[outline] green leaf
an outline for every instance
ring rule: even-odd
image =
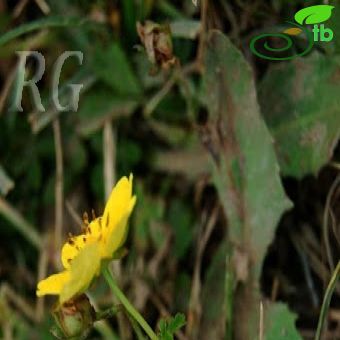
[[[46,18],[25,24],[18,27],[0,36],[0,46],[24,34],[37,30],[47,28],[57,27],[61,27],[80,26],[90,22],[88,19],[84,18],[70,17],[53,16]]]
[[[284,193],[280,179],[278,165],[271,136],[261,116],[257,101],[254,81],[251,69],[241,54],[222,33],[215,31],[210,34],[205,59],[205,95],[206,105],[210,114],[208,123],[211,129],[215,129],[220,138],[214,136],[215,131],[211,132],[211,143],[210,148],[214,150],[213,157],[218,160],[214,167],[214,180],[230,226],[231,241],[240,244],[246,238],[251,245],[257,269],[255,274],[259,277],[267,248],[273,238],[276,226],[282,214],[291,205]]]
[[[321,23],[328,20],[331,17],[333,8],[335,8],[334,6],[328,5],[315,5],[317,6],[312,6],[302,9],[296,13],[294,19],[295,17],[296,23],[297,22],[302,25],[305,24],[316,24]]]
[[[259,98],[265,118],[274,137],[277,154],[280,162],[281,171],[285,175],[300,177],[310,173],[316,174],[320,169],[332,156],[333,151],[340,135],[340,103],[339,99],[340,83],[340,60],[339,56],[328,57],[315,53],[308,57],[272,66],[263,80],[259,93]]]
[[[168,330],[174,334],[177,331],[181,328],[186,324],[185,315],[181,313],[178,313],[174,316],[176,317],[171,318],[169,322],[168,323]]]
[[[105,88],[97,88],[89,93],[88,93],[80,103],[77,115],[79,118],[79,123],[76,130],[83,136],[88,136],[102,128],[105,122],[109,119],[117,119],[131,115],[137,106],[138,105],[137,101],[126,98],[121,98],[114,96],[111,91]]]
[[[202,308],[204,312],[200,321],[199,328],[195,326],[193,337],[204,339],[228,339],[224,335],[226,323],[226,318],[224,314],[229,306],[225,302],[226,278],[227,264],[226,258],[227,254],[225,240],[223,240],[221,244],[213,256],[206,273],[203,284],[202,291]]]
[[[97,50],[95,61],[93,66],[99,78],[100,78],[120,95],[131,96],[137,96],[141,95],[141,88],[139,83],[125,53],[124,52],[119,43],[113,43],[104,51],[100,46]]]
[[[185,317],[185,315],[180,313],[176,313],[175,317],[172,317],[168,320],[162,319],[159,324],[159,328],[160,332],[159,335],[160,340],[173,340],[174,338],[174,334],[181,328],[186,324]]]
[[[175,238],[173,253],[177,258],[181,258],[185,255],[188,250],[191,243],[193,234],[192,229],[192,217],[189,209],[183,202],[179,200],[175,200],[171,205],[169,211],[169,221],[171,225],[174,230]]]
[[[179,20],[171,23],[170,22],[171,33],[172,37],[177,38],[196,39],[201,29],[201,22],[196,20]]]
[[[265,335],[264,340],[287,340],[285,339],[294,340],[301,340],[302,338],[298,332],[295,327],[295,322],[297,317],[294,313],[290,312],[286,304],[278,303],[269,305],[265,310],[265,316],[264,314],[265,322]]]
[[[231,244],[239,246],[233,249],[232,259],[235,283],[242,281],[244,286],[237,296],[234,313],[235,323],[243,326],[235,328],[238,338],[247,340],[256,338],[258,333],[259,315],[259,307],[261,297],[259,283],[263,263],[268,247],[273,239],[276,227],[284,211],[290,207],[290,202],[286,197],[280,180],[279,169],[272,138],[261,116],[257,99],[252,70],[240,52],[233,45],[228,38],[218,31],[213,31],[208,35],[207,46],[205,51],[204,100],[209,113],[206,131],[202,132],[207,143],[213,164],[213,179],[219,195],[229,226],[228,232]],[[225,303],[224,310],[228,308]]]

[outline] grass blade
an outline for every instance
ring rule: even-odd
[[[325,321],[327,313],[329,309],[331,298],[335,288],[340,275],[340,261],[339,261],[334,272],[326,290],[321,310],[316,333],[315,340],[320,340],[324,326]]]
[[[24,34],[37,30],[45,28],[60,27],[76,26],[80,26],[84,24],[89,22],[89,20],[85,18],[69,17],[53,16],[25,24],[18,27],[0,36],[0,46],[5,44],[10,41]]]

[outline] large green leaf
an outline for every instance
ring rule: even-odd
[[[138,105],[138,101],[124,97],[125,98],[115,97],[111,91],[105,88],[98,88],[94,91],[91,91],[80,103],[79,109],[77,113],[78,119],[78,124],[77,129],[80,134],[84,136],[88,136],[102,128],[107,120],[115,120],[132,114],[132,113]]]
[[[255,86],[251,70],[241,54],[224,35],[218,32],[212,32],[209,38],[205,61],[205,88],[206,102],[210,115],[208,123],[211,141],[211,147],[219,160],[214,167],[214,180],[229,222],[231,239],[237,244],[242,244],[245,240],[252,249],[253,262],[258,266],[257,275],[261,268],[263,258],[275,232],[275,228],[282,214],[290,205],[285,195],[280,181],[279,170],[272,139],[260,113],[256,97]]]
[[[330,159],[340,133],[340,57],[328,57],[315,53],[307,58],[292,61],[272,66],[261,84],[259,96],[265,118],[273,134],[282,172],[286,175],[301,177],[309,173],[317,173],[322,166]]]
[[[277,224],[283,212],[289,208],[290,204],[284,193],[279,176],[279,170],[272,139],[259,111],[253,77],[250,67],[241,54],[223,34],[217,31],[213,31],[209,35],[205,56],[204,99],[209,112],[208,122],[202,129],[203,141],[212,156],[214,181],[228,221],[230,242],[234,246],[233,253],[234,274],[236,282],[243,281],[235,302],[235,330],[237,339],[255,339],[258,333],[260,296],[259,281],[263,262],[267,249],[273,238]]]
[[[121,47],[119,43],[113,43],[106,49],[103,51],[99,46],[93,66],[99,78],[101,78],[104,82],[115,90],[119,94],[127,96],[137,96],[141,95],[141,88],[138,80],[132,68],[126,55]]]
[[[298,340],[302,339],[301,337],[295,328],[296,315],[290,312],[286,305],[280,303],[276,303],[278,304],[272,305],[268,308],[264,317],[266,326],[264,340]]]

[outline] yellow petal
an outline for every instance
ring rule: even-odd
[[[303,31],[299,28],[288,28],[290,29],[286,29],[283,33],[293,36],[298,35]]]
[[[61,257],[62,263],[65,269],[70,268],[71,261],[77,256],[80,250],[84,248],[84,246],[92,243],[97,241],[101,233],[100,220],[98,217],[97,219],[92,221],[89,225],[86,233],[81,235],[72,237],[69,241],[65,243],[62,249],[61,253]]]
[[[84,235],[80,235],[78,236],[72,237],[72,239],[65,243],[62,249],[61,254],[61,260],[63,265],[65,269],[69,269],[70,267],[71,261],[77,256],[79,252],[84,246],[86,244],[83,239]]]
[[[70,278],[62,288],[59,299],[61,304],[75,296],[80,294],[84,292],[88,288],[95,276],[99,275],[100,265],[100,253],[99,244],[96,242],[85,246],[80,250],[78,254],[73,260],[69,269],[70,273]]]
[[[70,278],[69,271],[65,271],[60,273],[52,275],[45,279],[39,282],[38,284],[36,293],[38,297],[45,295],[59,295],[63,287]]]
[[[130,207],[131,203],[132,195],[132,184],[133,178],[132,173],[129,178],[125,177],[121,178],[112,191],[109,198],[104,211],[102,220],[102,224],[105,230],[114,227],[122,218]]]
[[[122,247],[126,239],[127,234],[128,230],[128,220],[132,211],[136,201],[135,195],[130,201],[126,209],[125,213],[120,220],[116,225],[109,229],[109,231],[103,241],[104,243],[104,252],[103,257],[107,258],[111,258],[113,253]]]

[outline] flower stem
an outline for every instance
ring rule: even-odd
[[[340,276],[340,261],[339,261],[333,274],[326,290],[326,291],[321,309],[318,325],[315,337],[315,340],[320,340],[322,335],[323,327],[324,329],[324,324],[329,307],[331,299],[333,293],[337,283]]]
[[[97,312],[96,315],[96,321],[98,321],[110,318],[117,314],[119,311],[119,306],[114,306],[106,310]]]
[[[110,287],[113,293],[120,301],[130,315],[134,318],[149,337],[150,339],[154,340],[158,340],[158,337],[149,325],[142,316],[134,307],[129,301],[122,291],[120,290],[112,276],[108,267],[109,266],[105,266],[102,270],[103,275],[105,279]]]

